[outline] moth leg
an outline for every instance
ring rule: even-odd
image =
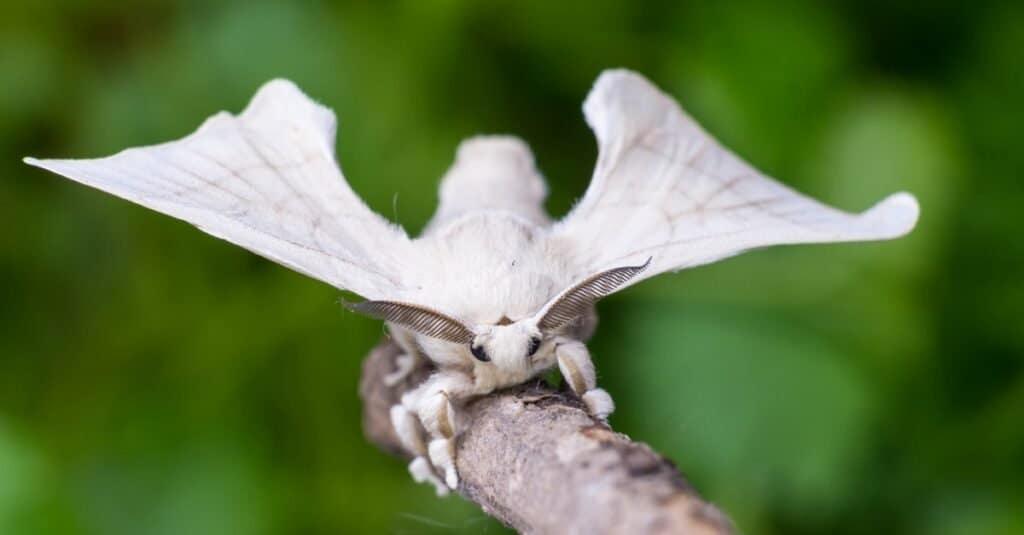
[[[421,386],[403,396],[402,402],[405,407],[418,415],[421,424],[431,437],[427,450],[429,458],[437,471],[444,476],[445,483],[450,489],[458,488],[458,476],[455,464],[455,440],[458,430],[454,401],[473,393],[473,381],[460,371],[441,371],[436,373]]]
[[[395,362],[396,366],[396,370],[384,376],[383,380],[386,386],[392,387],[403,381],[412,371],[415,367],[416,363],[416,357],[408,353],[402,353],[396,357]]]
[[[422,483],[426,482],[432,484],[440,497],[448,494],[448,488],[434,471],[427,459],[428,453],[422,433],[422,428],[416,420],[416,416],[400,403],[391,407],[390,413],[392,424],[404,447],[416,455],[407,468],[416,483]]]
[[[398,384],[408,377],[410,373],[414,370],[420,357],[420,353],[414,337],[406,330],[399,328],[392,328],[390,331],[392,338],[403,351],[395,360],[396,370],[384,376],[383,380],[386,386],[392,387]]]
[[[573,391],[582,399],[591,415],[601,420],[605,420],[614,410],[615,406],[609,394],[603,389],[596,387],[596,372],[589,351],[582,342],[575,340],[565,340],[557,343],[555,350],[560,371],[564,379]]]

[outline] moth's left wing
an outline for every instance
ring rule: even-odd
[[[335,118],[332,112],[309,99],[291,81],[273,80],[262,87],[245,110],[237,116],[222,112],[208,119],[195,133],[172,143],[129,149],[109,157],[89,160],[39,160],[28,158],[26,162],[196,225],[200,229],[312,277],[371,299],[395,298],[413,283],[408,280],[411,246],[405,232],[370,210],[347,184],[334,159]]]
[[[580,278],[614,267],[640,265],[652,257],[652,264],[628,284],[662,273],[709,263],[754,248],[777,244],[890,239],[905,234],[915,225],[919,209],[913,195],[897,192],[861,214],[849,214],[817,202],[765,176],[717,143],[669,97],[636,73],[621,70],[602,73],[584,104],[585,115],[599,142],[599,157],[589,189],[576,207],[551,230],[558,246],[569,249]]]

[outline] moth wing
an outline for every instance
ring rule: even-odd
[[[781,244],[892,239],[910,232],[918,217],[918,204],[909,193],[895,193],[861,214],[846,213],[813,200],[769,178],[721,146],[670,98],[641,76],[625,70],[602,72],[584,104],[585,118],[599,141],[599,156],[591,183],[582,200],[551,230],[555,242],[571,251],[580,278],[614,267],[639,265],[652,258],[651,265],[628,284],[662,273],[705,264],[758,247]]]
[[[26,162],[190,223],[207,232],[316,279],[372,299],[393,297],[409,284],[402,267],[411,249],[405,232],[369,209],[347,184],[334,158],[336,120],[332,112],[309,99],[291,81],[275,80],[264,85],[241,114],[236,116],[223,112],[209,118],[196,132],[179,140],[152,146],[128,149],[110,157],[78,160],[41,160],[26,158]]]

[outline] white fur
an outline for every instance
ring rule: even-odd
[[[540,318],[557,296],[578,281],[610,268],[638,265],[652,258],[649,268],[629,283],[662,273],[711,262],[752,248],[775,244],[885,239],[906,234],[916,222],[919,207],[910,194],[895,194],[862,214],[848,214],[815,201],[771,180],[719,145],[667,96],[637,74],[620,70],[602,73],[585,102],[584,112],[599,141],[599,157],[589,190],[568,216],[553,225],[543,208],[546,187],[524,142],[508,137],[478,137],[464,142],[441,185],[439,209],[421,237],[410,241],[404,231],[368,209],[347,185],[334,160],[335,117],[288,82],[278,79],[263,86],[240,116],[218,113],[193,134],[176,142],[128,150],[97,160],[32,160],[26,162],[189,222],[210,233],[315,278],[370,299],[400,301],[426,306],[458,319],[473,332],[472,345],[485,349],[490,362],[474,359],[468,345],[451,343],[390,325],[395,340],[406,351],[387,381],[399,383],[420,354],[439,367],[435,375],[406,395],[391,415],[400,439],[416,456],[409,468],[415,480],[458,486],[454,442],[458,434],[457,407],[467,399],[525,381],[557,364],[593,415],[604,419],[615,408],[609,395],[598,387],[589,352],[581,342],[538,330]],[[533,336],[544,341],[533,357],[526,352]],[[432,438],[428,444],[420,434],[421,425]]]

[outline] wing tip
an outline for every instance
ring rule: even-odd
[[[863,214],[864,218],[871,222],[871,226],[877,229],[879,239],[892,239],[906,235],[915,227],[920,215],[920,206],[915,196],[907,192],[900,192],[891,195],[879,202]]]
[[[602,88],[606,86],[624,82],[631,82],[640,81],[647,82],[646,78],[637,72],[624,67],[616,67],[602,70],[593,84],[595,88]]]
[[[640,73],[624,68],[614,68],[602,71],[598,76],[583,103],[583,108],[585,120],[600,138],[609,134],[606,131],[616,122],[624,120],[619,115],[628,114],[635,117],[631,121],[648,122],[664,115],[667,107],[676,106],[675,100]]]
[[[307,94],[294,82],[285,78],[278,77],[268,81],[259,87],[246,106],[238,116],[241,119],[251,118],[266,112],[279,119],[292,120],[297,116],[307,118],[315,122],[329,137],[327,147],[333,157],[333,147],[337,121],[334,112],[329,108]]]
[[[45,170],[52,172],[59,172],[55,169],[65,160],[55,159],[42,159],[29,156],[22,159],[22,162],[30,166]]]
[[[595,80],[584,102],[583,106],[585,114],[589,117],[608,104],[605,101],[608,97],[616,92],[619,85],[624,83],[628,83],[634,80],[642,80],[647,81],[639,74],[626,68],[614,68],[602,70]]]
[[[323,108],[323,106],[313,99],[306,93],[294,82],[289,79],[281,77],[271,79],[261,85],[253,95],[246,109],[242,112],[243,114],[250,109],[257,108],[265,101],[278,100],[291,103],[300,103],[304,105],[311,105],[317,108]]]

